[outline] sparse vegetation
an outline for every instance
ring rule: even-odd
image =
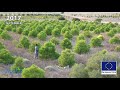
[[[72,78],[88,78],[89,77],[87,71],[85,69],[85,65],[84,65],[80,63],[81,64],[74,64],[74,66],[72,66],[72,70],[70,71],[69,76]]]
[[[3,31],[0,35],[1,38],[5,40],[10,40],[11,38],[11,37],[8,33],[7,31]]]
[[[53,78],[57,77],[62,78],[113,78],[119,78],[120,76],[119,74],[120,70],[119,64],[120,64],[119,54],[120,50],[120,25],[117,23],[110,22],[108,23],[104,23],[104,18],[106,18],[105,20],[109,19],[108,16],[103,15],[101,16],[96,20],[91,22],[91,21],[88,22],[86,17],[86,20],[80,20],[76,18],[70,21],[64,18],[60,15],[54,15],[50,14],[46,15],[42,14],[34,15],[27,14],[29,15],[22,14],[22,19],[26,19],[24,20],[20,20],[21,24],[16,24],[8,23],[10,21],[4,22],[2,19],[0,22],[0,77],[24,78],[45,78],[43,77],[50,78],[48,77]],[[101,75],[101,61],[117,61],[117,75]],[[40,57],[36,58],[34,57],[35,51],[35,47],[36,43],[38,46],[38,50],[39,48],[38,55]],[[113,15],[113,16],[109,18],[114,18],[120,16],[120,15],[117,16]],[[92,18],[93,17],[87,16],[88,18]],[[3,16],[5,15],[1,15],[1,19]],[[108,21],[112,21],[114,19],[112,19]]]

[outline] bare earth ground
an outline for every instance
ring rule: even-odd
[[[6,40],[0,39],[0,42],[4,42],[3,43],[6,47],[12,54],[16,56],[20,56],[28,60],[29,61],[25,62],[25,67],[28,67],[32,65],[33,64],[34,64],[46,70],[46,78],[66,78],[70,77],[68,75],[70,71],[70,68],[64,68],[58,67],[58,63],[57,60],[41,60],[40,58],[38,59],[34,59],[34,54],[29,52],[27,49],[21,48],[17,48],[16,45],[18,43],[19,39],[21,36],[22,35],[13,32],[9,32],[9,36],[10,35],[12,36],[12,40]],[[113,51],[113,50],[115,46],[115,45],[108,44],[110,43],[108,42],[110,37],[107,36],[106,33],[101,34],[104,36],[105,40],[103,42],[104,47],[103,45],[103,47],[93,48],[91,48],[89,53],[87,54],[75,54],[75,58],[77,63],[84,63],[84,65],[87,61],[90,56],[91,58],[91,55],[103,49],[107,49],[108,51],[113,52],[118,54],[119,57],[120,53],[116,52]],[[0,78],[21,78],[21,73],[17,74],[14,73],[10,71],[10,66],[12,65],[6,65],[0,64]],[[29,38],[30,42],[35,41],[39,41],[42,45],[51,38],[51,36],[47,36],[47,37],[46,41],[40,41],[39,39],[35,38]],[[58,46],[57,44],[56,49],[56,51],[60,53],[61,53],[62,49],[59,44]],[[74,36],[72,40],[70,41],[72,41],[72,45],[74,46],[76,42],[76,37],[78,36]],[[63,37],[58,37],[58,38],[60,41],[63,40]],[[49,67],[50,66],[52,67]]]

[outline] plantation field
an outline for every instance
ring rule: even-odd
[[[66,20],[58,20],[59,16],[55,17],[56,16],[50,16],[49,19],[44,19],[42,15],[42,21],[38,19],[41,18],[41,17],[37,16],[35,21],[34,17],[28,17],[26,15],[27,19],[26,20],[24,16],[23,20],[20,20],[21,24],[6,24],[4,20],[0,20],[0,78],[119,78],[120,76],[120,68],[119,64],[120,60],[120,25],[117,23],[101,23],[101,21],[97,20],[91,22],[74,20],[70,21]],[[101,61],[105,61],[107,60],[113,60],[118,62],[117,73],[117,75],[101,75]],[[34,50],[35,44],[38,44],[39,48],[39,58],[37,59],[34,58]],[[31,20],[27,20],[30,18],[32,19]],[[32,18],[34,19],[33,21]]]

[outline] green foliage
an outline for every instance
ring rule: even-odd
[[[67,49],[65,48],[71,49],[72,47],[72,45],[69,39],[67,38],[66,38],[61,42],[61,46],[63,49]]]
[[[59,55],[55,50],[55,45],[51,42],[47,42],[39,49],[40,57],[43,58],[47,59],[50,58],[56,59],[60,56]]]
[[[119,57],[116,55],[118,54],[112,53],[107,52],[109,51],[103,50],[101,51],[100,51],[92,55],[88,60],[88,61],[86,65],[86,69],[89,71],[87,72],[91,72],[93,70],[99,70],[100,73],[101,71],[101,62],[104,61],[117,61],[119,63],[120,61]]]
[[[90,46],[86,44],[85,40],[81,40],[77,41],[77,42],[74,48],[74,51],[79,54],[83,54],[89,52],[90,48]]]
[[[52,26],[48,25],[45,27],[45,31],[47,35],[51,35],[52,34],[52,30],[53,30]]]
[[[107,34],[108,36],[113,37],[116,33],[117,32],[116,29],[114,29],[110,30]]]
[[[37,37],[41,40],[46,40],[47,34],[46,35],[45,31],[40,31],[42,32],[38,33]]]
[[[52,31],[52,35],[56,37],[59,36],[60,36],[61,32],[62,31],[57,28],[54,28]]]
[[[71,29],[72,36],[73,35],[78,35],[79,34],[79,30],[76,28],[75,28]]]
[[[88,72],[89,78],[102,78],[101,73],[101,71],[97,70],[93,70],[90,72]]]
[[[38,42],[34,41],[30,44],[29,49],[30,52],[34,52],[35,50],[36,43],[38,46],[38,48],[41,48],[41,44]]]
[[[38,32],[36,30],[32,30],[31,32],[30,30],[28,36],[31,37],[37,37]]]
[[[5,28],[5,30],[10,31],[12,30],[12,26],[11,25],[7,25]]]
[[[120,46],[116,46],[115,49],[115,51],[120,52]]]
[[[19,47],[29,48],[30,43],[28,37],[24,36],[22,36],[19,41],[18,46]]]
[[[28,35],[29,34],[29,30],[27,29],[26,29],[21,33],[24,35]]]
[[[73,36],[72,35],[70,31],[66,31],[64,35],[64,38],[72,39]]]
[[[84,34],[79,34],[78,38],[77,36],[77,41],[81,40],[85,40],[85,38]]]
[[[93,37],[90,42],[90,46],[93,47],[98,47],[102,46],[101,43],[102,45],[102,40],[99,36],[99,38],[97,37]]]
[[[118,36],[116,36],[112,37],[110,40],[109,38],[109,43],[112,44],[119,44],[120,42],[120,40]]]
[[[100,29],[98,28],[97,27],[94,31],[95,34],[100,34]]]
[[[120,26],[118,27],[117,28],[117,33],[120,33]]]
[[[8,33],[7,31],[3,31],[0,35],[1,38],[5,40],[10,40],[12,38]]]
[[[0,35],[3,31],[2,28],[1,30],[0,28]]]
[[[57,38],[53,37],[49,40],[56,45],[60,44],[59,43],[59,40]]]
[[[5,47],[0,41],[0,50],[3,49],[5,49]]]
[[[90,31],[84,31],[84,36],[89,38],[92,37]]]
[[[16,31],[18,34],[21,34],[23,30],[22,27],[18,27]]]
[[[85,65],[80,63],[81,64],[74,64],[74,66],[72,66],[72,68],[69,74],[70,77],[73,78],[88,78],[88,74],[86,70],[85,69]]]
[[[103,35],[99,35],[96,37],[100,39],[103,40],[104,40],[104,39]]]
[[[12,28],[12,31],[15,32],[16,32],[16,28]]]
[[[22,72],[22,77],[25,78],[44,78],[45,76],[45,71],[37,66],[33,64],[33,65],[27,68],[24,68]]]
[[[61,31],[61,33],[63,36],[65,32],[70,30],[66,27],[63,27]]]
[[[9,64],[13,64],[14,62],[14,58],[9,51],[5,49],[1,49],[0,52],[0,63]]]
[[[15,60],[15,62],[11,67],[11,71],[16,72],[14,73],[18,73],[21,72],[24,67],[24,65],[23,58],[19,57],[18,56]]]
[[[75,57],[73,52],[69,49],[64,49],[66,50],[63,50],[59,58],[58,57],[58,62],[60,66],[65,67],[63,66],[68,66],[69,64],[70,68],[73,64],[74,66],[75,61]]]
[[[44,28],[42,26],[38,25],[37,26],[35,29],[35,31],[41,32],[41,30],[42,32]]]

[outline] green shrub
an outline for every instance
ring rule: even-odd
[[[33,65],[27,68],[24,68],[22,72],[22,77],[25,78],[44,78],[45,76],[45,71],[37,66],[33,64]]]
[[[96,37],[100,39],[103,40],[104,40],[104,39],[103,35],[99,35]]]
[[[50,26],[47,25],[45,28],[45,31],[47,35],[51,35],[52,34],[52,30],[53,30],[52,26],[48,25]]]
[[[24,36],[22,36],[19,41],[18,46],[19,47],[29,48],[30,43],[28,37]]]
[[[96,28],[94,31],[95,34],[100,34],[100,32],[99,28]]]
[[[90,38],[91,36],[91,35],[90,31],[84,31],[84,36]]]
[[[93,37],[90,42],[90,46],[93,47],[98,47],[102,46],[102,39],[97,37]]]
[[[113,37],[114,36],[116,32],[112,29],[113,30],[110,30],[107,34],[108,36]]]
[[[112,44],[119,44],[120,42],[120,40],[118,36],[116,36],[112,37],[110,40],[109,38],[109,43]]]
[[[9,51],[5,49],[1,49],[0,52],[0,63],[9,64],[13,64],[14,62],[14,58]]]
[[[120,33],[120,27],[117,28],[117,33]]]
[[[59,40],[57,38],[53,37],[49,40],[56,45],[60,44],[59,43]]]
[[[29,34],[29,30],[27,29],[26,29],[21,33],[24,35],[28,35]]]
[[[64,49],[66,50],[63,50],[59,58],[58,57],[58,62],[60,66],[65,67],[63,66],[68,66],[69,64],[70,68],[73,64],[74,66],[75,61],[75,57],[73,52],[69,49]]]
[[[73,36],[72,35],[70,31],[66,31],[64,35],[64,38],[72,39]]]
[[[38,46],[38,48],[41,48],[41,44],[38,42],[35,41],[31,43],[29,47],[29,51],[32,52],[36,51],[35,50],[36,43]]]
[[[46,40],[47,34],[46,35],[45,31],[40,31],[42,32],[38,33],[37,37],[41,40]]]
[[[88,72],[89,78],[102,78],[101,73],[101,71],[97,70],[93,70],[90,72]]]
[[[73,29],[71,29],[72,36],[73,35],[78,35],[79,34],[79,30],[75,28]]]
[[[32,30],[31,32],[30,30],[28,36],[31,37],[37,37],[38,32],[36,30]]]
[[[12,38],[8,33],[7,31],[3,31],[0,35],[2,39],[6,40],[10,40]]]
[[[16,31],[18,34],[21,34],[23,30],[22,27],[18,27]]]
[[[44,28],[42,26],[38,25],[37,26],[35,29],[35,31],[41,32],[41,30],[42,32]]]
[[[10,31],[12,31],[12,26],[11,25],[7,25],[5,28],[5,30]]]
[[[69,39],[67,38],[66,38],[62,41],[61,42],[61,46],[63,49],[67,49],[65,48],[71,49],[72,47],[72,45]]]
[[[16,72],[14,73],[18,73],[21,72],[24,67],[24,65],[23,58],[19,57],[18,56],[15,60],[15,62],[11,67],[11,71]]]
[[[15,32],[16,32],[16,28],[12,28],[12,31]]]
[[[84,34],[79,34],[78,38],[77,36],[77,41],[81,40],[85,40],[85,38]]]
[[[120,46],[116,46],[115,49],[115,51],[120,52]]]
[[[85,69],[85,65],[84,65],[80,63],[81,64],[74,64],[74,66],[72,66],[72,68],[69,74],[69,77],[74,78],[88,78],[88,74],[86,70]]]
[[[59,36],[60,36],[61,32],[58,28],[56,28],[52,30],[52,35],[56,37]]]
[[[55,45],[51,42],[47,42],[39,49],[40,57],[43,58],[47,59],[50,58],[56,59],[60,56],[59,55],[55,50]]]
[[[87,72],[91,72],[93,70],[99,70],[101,74],[101,62],[104,61],[117,61],[119,64],[120,61],[118,60],[120,60],[118,56],[116,56],[118,55],[114,53],[110,53],[106,50],[101,50],[103,51],[100,51],[92,55],[88,60],[88,61],[86,65],[86,69],[89,71]]]
[[[1,30],[0,28],[0,35],[3,31],[2,28]]]
[[[85,40],[81,40],[77,41],[77,42],[74,48],[74,51],[79,54],[83,54],[89,52],[90,50],[90,46],[86,44]]]
[[[63,36],[65,32],[70,30],[66,27],[63,27],[61,31],[61,33]]]
[[[4,22],[2,25],[1,23],[1,28],[3,31],[6,25]]]
[[[0,41],[0,50],[3,49],[5,49],[5,47]]]

